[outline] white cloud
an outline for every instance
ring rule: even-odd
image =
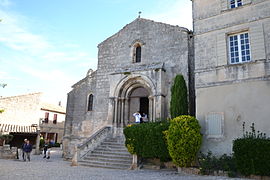
[[[5,96],[18,95],[13,93],[43,92],[52,99],[66,101],[66,94],[71,90],[71,86],[79,80],[84,77],[89,67],[80,68],[82,62],[87,65],[91,65],[92,61],[96,64],[96,60],[90,56],[88,52],[80,50],[78,45],[74,43],[65,42],[63,46],[59,46],[59,43],[49,39],[46,37],[51,37],[50,34],[46,34],[46,36],[35,33],[31,30],[31,25],[33,25],[33,21],[19,14],[12,13],[12,11],[5,12],[1,6],[1,2],[7,6],[9,1],[0,0],[0,16],[3,20],[0,24],[0,52],[4,48],[7,56],[2,55],[1,59],[7,59],[4,69],[0,66],[0,79],[8,79],[14,81],[10,81],[8,87],[0,94]],[[16,81],[15,76],[22,79]],[[84,75],[81,77],[77,77],[82,74]],[[75,67],[78,71],[74,71]],[[85,69],[85,72],[80,72]]]
[[[48,62],[63,62],[63,63],[75,61],[73,62],[80,61],[85,61],[85,59],[89,59],[90,57],[89,53],[80,51],[70,51],[68,52],[48,52],[44,55],[41,57]]]
[[[46,50],[51,47],[50,43],[42,36],[31,33],[27,28],[24,22],[28,20],[24,17],[14,14],[8,13],[2,10],[0,10],[0,17],[3,19],[1,23],[0,34],[1,34],[0,38],[0,42],[4,45],[14,50],[19,51],[26,52],[31,54],[35,54],[40,53]]]
[[[6,72],[2,71],[2,73],[0,70],[0,81],[7,80],[20,80],[20,78],[12,76]],[[2,81],[1,83],[3,83]]]
[[[8,7],[12,5],[13,4],[9,1],[11,0],[0,0],[0,6],[4,7]]]
[[[157,2],[159,7],[160,8],[157,8],[159,12],[156,12],[148,14],[146,12],[146,16],[150,19],[152,19],[156,21],[163,22],[174,25],[177,25],[188,28],[188,29],[192,29],[192,5],[191,1],[173,0],[164,1],[162,0]]]

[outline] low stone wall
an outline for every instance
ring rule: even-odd
[[[17,147],[14,147],[10,148],[10,145],[3,145],[5,146],[0,146],[0,158],[3,159],[16,159],[17,155]]]

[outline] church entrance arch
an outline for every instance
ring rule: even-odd
[[[152,81],[146,77],[138,76],[133,77],[128,77],[120,81],[116,88],[115,92],[114,109],[113,123],[115,127],[124,127],[127,125],[136,122],[132,114],[138,111],[142,114],[147,114],[147,121],[153,121],[155,118],[155,100],[154,96],[155,92],[155,87]]]
[[[135,118],[131,115],[136,112],[139,111],[142,116],[144,114],[148,116],[149,112],[149,93],[144,87],[140,87],[135,89],[131,92],[131,93],[129,97],[130,101],[129,110],[130,108],[129,112],[132,112],[129,115],[128,123],[134,123]]]

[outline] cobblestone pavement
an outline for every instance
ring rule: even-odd
[[[32,155],[31,158],[32,158],[30,162],[24,162],[21,160],[6,160],[0,159],[0,180],[53,180],[71,180],[69,179],[78,180],[84,179],[91,180],[155,180],[162,179],[171,180],[220,180],[231,179],[227,177],[215,176],[198,176],[194,175],[180,174],[175,171],[161,170],[119,170],[96,168],[78,166],[74,167],[70,166],[71,163],[67,161],[63,161],[61,157],[61,151],[56,149],[51,151],[51,159],[43,159],[41,155]],[[236,178],[233,180],[237,180]]]

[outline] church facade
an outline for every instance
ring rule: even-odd
[[[68,99],[64,140],[63,145],[66,158],[72,154],[72,147],[82,143],[104,127],[109,126],[116,130],[126,126],[134,121],[133,113],[137,111],[147,114],[150,121],[169,117],[170,89],[175,75],[182,74],[186,81],[189,91],[190,112],[192,115],[196,104],[196,117],[201,124],[203,137],[202,152],[212,151],[216,155],[232,153],[232,140],[243,136],[243,122],[246,126],[247,131],[254,122],[256,130],[270,134],[269,110],[270,104],[270,0],[192,0],[193,8],[193,33],[184,28],[138,18],[126,26],[120,31],[99,44],[98,67],[96,71],[89,70],[85,78],[73,85],[73,89],[68,95]]]
[[[138,111],[142,114],[147,114],[147,118],[149,122],[155,121],[158,119],[163,119],[169,117],[170,89],[173,83],[173,79],[178,73],[183,75],[191,92],[194,92],[194,84],[190,74],[193,67],[193,44],[189,29],[156,22],[141,18],[137,18],[121,30],[98,45],[98,67],[96,71],[89,70],[85,78],[73,85],[73,90],[68,94],[68,98],[64,142],[63,140],[64,156],[69,157],[73,147],[84,142],[92,135],[101,129],[107,126],[113,127],[115,131],[124,127],[129,124],[134,123],[133,113]],[[195,108],[190,107],[191,111]]]

